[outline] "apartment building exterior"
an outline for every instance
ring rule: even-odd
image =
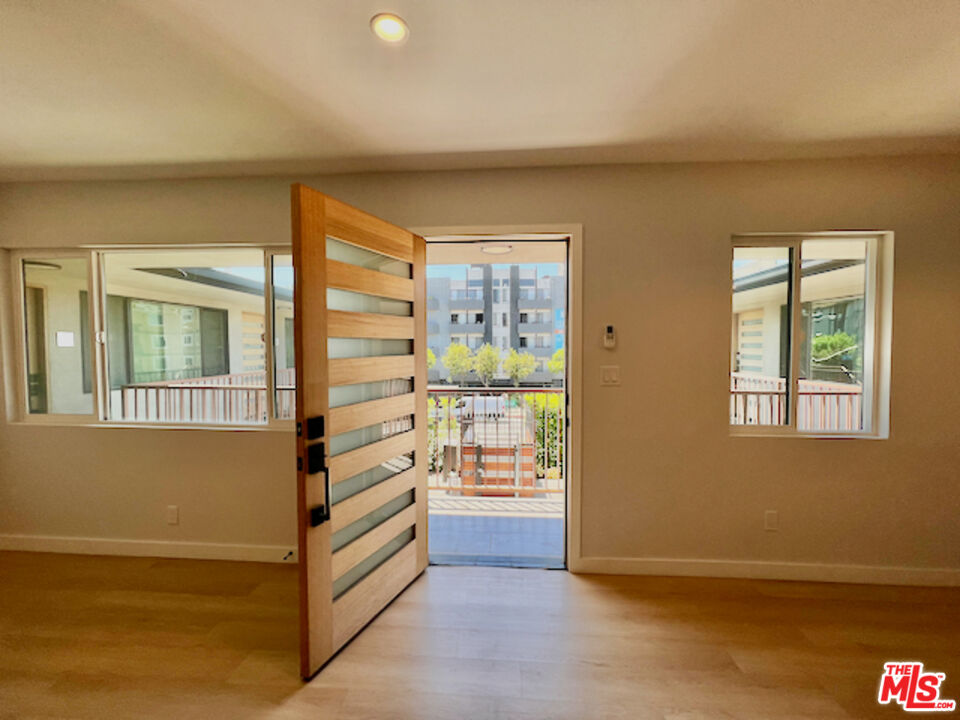
[[[524,380],[524,384],[540,384],[552,382],[557,376],[549,371],[547,364],[556,351],[564,348],[566,319],[566,281],[563,264],[479,265],[453,266],[428,274],[427,283],[428,308],[428,345],[438,359],[430,374],[431,382],[447,380],[449,375],[441,360],[448,346],[454,343],[461,343],[474,350],[486,344],[496,347],[505,358],[511,348],[532,354],[536,359],[536,370]],[[496,379],[503,382],[508,377],[501,371]]]

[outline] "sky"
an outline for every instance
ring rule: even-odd
[[[453,279],[461,279],[465,278],[469,265],[463,264],[459,265],[427,265],[427,278],[447,277]],[[560,273],[560,264],[556,263],[520,263],[519,268],[524,270],[537,269],[537,277],[555,276]],[[507,268],[512,265],[509,263],[499,263],[495,264],[491,264],[493,268]]]

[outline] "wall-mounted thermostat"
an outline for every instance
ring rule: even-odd
[[[609,349],[614,349],[616,345],[616,333],[613,325],[607,325],[604,330],[603,343],[604,348]]]

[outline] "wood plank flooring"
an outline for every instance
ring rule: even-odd
[[[907,588],[753,581],[571,575],[560,571],[432,567],[307,685],[297,678],[296,567],[282,565],[0,552],[0,718],[158,718],[467,719],[623,718],[659,720],[906,717],[898,707],[879,707],[874,700],[884,660],[923,660],[928,668],[947,672],[942,697],[960,698],[960,589]]]

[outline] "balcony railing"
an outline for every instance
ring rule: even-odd
[[[541,321],[531,320],[526,321],[522,321],[518,323],[518,331],[521,333],[546,333],[554,331],[554,326],[552,322],[548,320]]]
[[[114,396],[111,419],[122,421],[225,424],[265,424],[268,419],[266,375],[263,370],[240,373],[126,385],[119,389],[119,397]],[[275,410],[278,419],[293,419],[295,415],[295,372],[292,368],[277,371]]]
[[[558,388],[511,389],[430,388],[428,395],[428,426],[429,490],[464,496],[537,497],[564,492],[566,414],[564,389]]]
[[[500,389],[430,388],[429,395],[432,488],[475,494],[532,494],[562,492],[565,433],[565,411],[562,388]],[[268,419],[266,376],[262,370],[242,373],[126,385],[112,393],[111,419],[121,421],[228,424],[265,424]],[[811,380],[799,380],[797,426],[806,431],[857,431],[862,429],[863,399],[861,385]],[[736,425],[778,425],[787,423],[787,393],[784,379],[732,372],[730,391],[730,423]],[[284,369],[277,372],[275,410],[277,419],[295,418],[295,370]]]
[[[862,429],[862,385],[801,379],[798,383],[797,426],[805,431],[857,431]],[[730,422],[734,425],[781,425],[787,422],[787,396],[786,381],[782,378],[752,375],[743,373],[731,373],[730,402]]]

